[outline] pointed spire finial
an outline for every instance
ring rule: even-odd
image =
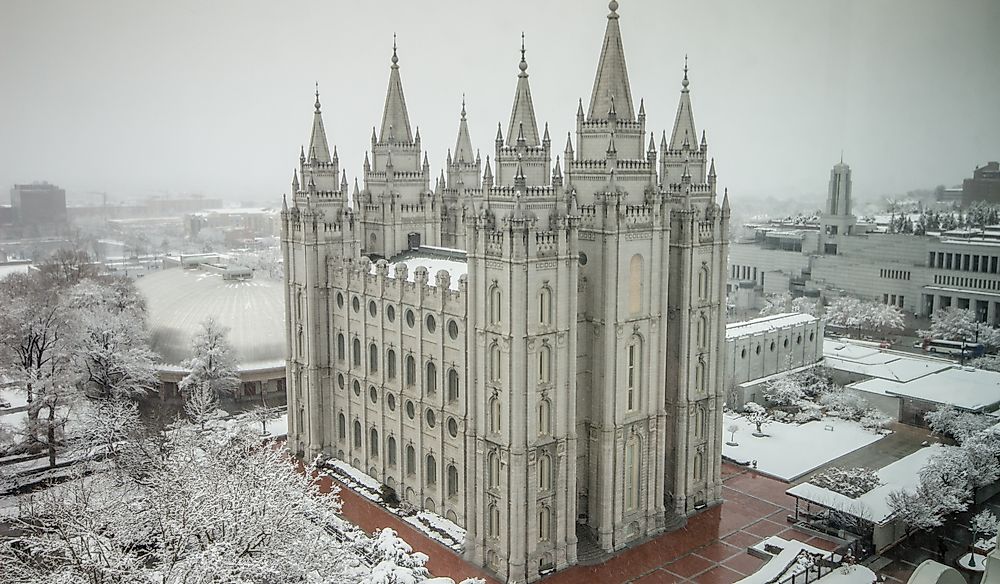
[[[287,197],[285,193],[282,196],[282,210],[287,212],[288,208],[287,201]]]
[[[650,131],[650,137],[648,149],[648,152],[653,153],[655,153],[655,144],[654,133]]]
[[[709,172],[708,174],[709,178],[713,178],[716,177],[716,172],[714,160],[714,156],[711,160]]]
[[[462,98],[461,120],[464,121],[466,120],[466,102],[465,95],[463,92],[462,97]]]
[[[398,67],[397,45],[396,38],[396,33],[393,33],[393,54],[391,58],[392,65],[394,68]]]
[[[543,142],[547,143],[550,142],[550,136],[548,127],[548,123],[546,121],[544,128]]]
[[[722,209],[725,213],[726,212],[730,211],[730,204],[728,194],[728,189],[727,187],[724,191],[724,197],[722,205]]]
[[[642,97],[640,100],[639,113],[638,115],[643,118],[645,117],[644,100]]]
[[[582,105],[582,98],[580,98],[578,104],[578,110],[577,115],[578,119],[582,120],[584,117],[584,111]]]
[[[567,131],[567,140],[566,147],[565,149],[566,153],[573,153],[573,149],[571,137],[571,133]],[[567,154],[567,159],[569,159],[569,157]]]
[[[305,159],[304,145],[300,145],[300,161],[304,163]]]
[[[610,12],[608,16],[609,19],[614,18],[619,18],[616,12],[619,6],[618,0],[611,0],[608,5]]]
[[[521,60],[519,64],[519,68],[520,72],[519,76],[527,76],[526,71],[528,67],[525,57],[525,36],[523,31],[521,34]]]
[[[684,74],[682,82],[682,86],[684,91],[688,91],[687,90],[689,84],[688,75],[688,56],[689,55],[685,54],[685,58],[683,72]]]
[[[318,80],[315,83],[315,112],[320,114],[321,108],[320,99],[319,97]]]
[[[498,129],[496,137],[496,141],[498,142],[502,142],[503,140],[502,131],[502,127],[500,122],[498,122]]]

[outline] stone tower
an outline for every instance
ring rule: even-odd
[[[852,235],[856,222],[856,218],[852,212],[852,184],[850,167],[841,160],[831,169],[828,195],[824,212],[821,216],[821,233],[824,239],[834,239],[839,235]]]

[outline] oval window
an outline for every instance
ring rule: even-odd
[[[353,309],[356,313],[360,311],[360,302],[358,298],[354,297],[352,301],[352,305]]]
[[[353,390],[356,396],[360,396],[361,392],[361,386],[359,381],[355,380],[353,383]]]
[[[376,388],[374,386],[370,386],[369,391],[369,395],[370,399],[373,404],[377,404],[378,402],[378,397]]]
[[[394,322],[395,316],[395,311],[394,306],[390,305],[388,306],[387,306],[385,310],[386,316],[389,322]]]
[[[426,412],[425,417],[428,427],[434,428],[436,424],[436,419],[434,411],[429,408]]]
[[[585,266],[588,262],[588,258],[586,254],[582,252],[580,252],[578,261],[581,266]]]
[[[407,325],[412,328],[415,323],[415,317],[413,311],[408,309],[405,314],[405,317]]]
[[[458,433],[458,426],[457,421],[453,418],[449,418],[447,424],[449,434],[453,437],[457,437]]]
[[[459,334],[459,326],[455,320],[450,320],[448,326],[448,332],[451,339],[456,340]]]
[[[370,301],[368,307],[369,312],[370,316],[375,317],[377,313],[377,307],[375,302],[374,301]]]
[[[343,390],[345,386],[345,379],[343,374],[338,374],[338,385],[341,390]]]
[[[406,413],[409,419],[414,419],[415,413],[415,407],[412,401],[407,400],[405,407],[406,409]]]
[[[426,318],[426,324],[427,328],[430,333],[434,333],[436,329],[436,321],[433,315],[428,315]]]
[[[343,308],[344,302],[343,294],[338,292],[337,294],[336,301],[339,308]]]
[[[396,402],[393,394],[387,392],[386,399],[387,405],[390,411],[395,411]]]

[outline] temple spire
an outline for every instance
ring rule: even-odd
[[[413,137],[406,107],[399,71],[396,42],[394,34],[393,53],[391,60],[390,76],[385,103],[381,128],[378,138],[380,142],[395,141],[409,144],[413,142]]]
[[[610,0],[608,19],[603,45],[595,79],[588,115],[588,119],[603,119],[612,108],[610,101],[613,96],[617,101],[617,114],[620,119],[631,121],[635,119],[633,104],[619,25],[618,4],[617,0]]]
[[[684,74],[680,99],[672,132],[669,147],[673,150],[680,150],[689,137],[697,137],[688,87],[689,83],[688,76],[688,70],[687,57],[685,55]]]
[[[514,131],[523,124],[523,137],[527,146],[539,146],[539,136],[529,87],[527,70],[528,66],[525,59],[524,36],[522,32],[521,58],[517,84],[507,138],[507,146],[514,146],[518,135]]]
[[[331,162],[331,158],[328,143],[321,112],[321,106],[318,87],[318,82],[315,91],[314,118],[310,141],[310,153],[315,155],[316,159],[322,163],[327,163]]]

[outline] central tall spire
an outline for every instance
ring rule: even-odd
[[[517,85],[507,137],[507,146],[513,146],[517,144],[520,132],[523,132],[524,143],[528,146],[539,146],[539,136],[529,87],[527,70],[528,66],[525,59],[524,36],[522,32],[521,57]]]
[[[612,107],[612,98],[618,119],[634,120],[635,116],[620,30],[618,22],[619,17],[617,13],[618,5],[617,0],[612,0],[609,4],[610,12],[607,17],[608,21],[589,108],[588,119],[604,119]]]
[[[671,136],[669,147],[672,150],[680,150],[684,148],[684,144],[688,143],[692,148],[697,138],[693,114],[688,86],[689,86],[687,57],[685,54],[685,62],[683,72],[682,89],[674,125]]]
[[[315,95],[314,114],[314,118],[309,149],[310,157],[315,156],[318,161],[322,163],[327,163],[331,162],[331,157],[322,117],[318,86],[318,82]]]
[[[413,139],[400,78],[396,43],[394,34],[393,51],[391,69],[384,109],[381,130],[379,136],[379,142],[413,143]]]
[[[466,116],[465,99],[463,95],[459,132],[456,143],[454,158],[454,162],[473,162],[475,157],[469,132]]]

